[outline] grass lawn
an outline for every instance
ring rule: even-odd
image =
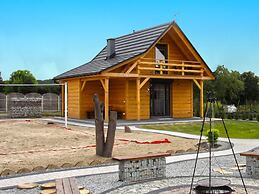
[[[240,121],[232,120],[225,120],[225,123],[228,130],[228,132],[231,138],[254,139],[259,139],[259,122]],[[142,125],[141,127],[143,128],[161,130],[171,131],[178,132],[193,134],[200,135],[201,124],[202,123],[199,122],[195,123],[183,123],[167,124],[147,125]],[[221,121],[214,121],[216,122],[212,122],[212,128],[217,128],[220,132],[220,137],[226,137],[226,134],[223,125]],[[204,136],[209,128],[209,123],[206,123],[205,126],[203,134]]]

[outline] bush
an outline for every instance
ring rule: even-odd
[[[234,116],[235,120],[238,120],[239,118],[239,114],[237,113],[236,112]]]
[[[242,115],[242,120],[246,120],[247,119],[247,115],[248,114],[244,113]]]
[[[220,118],[220,113],[219,112],[215,112],[215,118]]]
[[[226,117],[226,113],[223,111],[220,116],[220,118],[221,118],[225,119]]]
[[[249,120],[253,120],[253,114],[250,113],[249,116]]]
[[[257,120],[259,123],[259,114],[257,114]]]
[[[227,116],[228,119],[233,119],[233,117],[231,113],[228,113]]]
[[[211,129],[211,132],[209,129],[207,132],[207,136],[206,134],[208,142],[211,143],[217,143],[219,135],[219,130],[214,128],[215,129]]]

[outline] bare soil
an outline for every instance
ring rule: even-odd
[[[47,169],[68,168],[78,166],[91,166],[115,162],[112,159],[99,157],[95,155],[95,129],[91,128],[71,126],[67,129],[58,124],[47,124],[47,122],[42,120],[9,120],[7,121],[0,121],[0,172],[1,176],[4,176],[16,173],[22,173],[34,171],[43,171]],[[192,152],[196,150],[197,140],[193,140],[174,137],[166,135],[133,131],[132,133],[125,133],[124,130],[116,130],[116,138],[114,147],[113,156],[119,156],[138,155],[163,152],[168,152],[172,154],[179,153]],[[137,142],[149,142],[167,139],[172,143],[150,144],[140,144]]]

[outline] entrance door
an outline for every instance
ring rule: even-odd
[[[170,116],[170,82],[153,82],[151,85],[151,89],[150,106],[151,111],[150,109],[151,116]]]

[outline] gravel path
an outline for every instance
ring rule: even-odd
[[[171,186],[185,184],[190,184],[191,177],[193,172],[194,160],[190,160],[188,161],[178,162],[167,165],[167,179],[146,182],[144,183],[132,185],[126,185],[118,180],[118,173],[112,173],[82,177],[78,177],[76,180],[78,185],[89,189],[93,194],[98,193],[104,192],[108,190],[112,193],[122,193],[128,191],[130,188],[131,192],[143,193],[148,192],[157,189],[167,187],[171,184]],[[228,176],[233,178],[234,182],[240,183],[239,175],[237,170],[231,168],[235,167],[234,156],[225,156],[223,157],[216,157],[212,159],[212,169],[218,170],[220,165],[224,169],[226,174],[224,175],[218,172],[212,172],[213,176]],[[201,176],[206,176],[208,173],[208,159],[199,159],[197,166],[196,175]],[[26,193],[31,194],[39,193],[41,191],[38,189],[33,189],[24,191],[15,189],[11,189],[7,190],[0,190],[0,194],[22,194]],[[245,174],[245,168],[243,168],[242,173],[250,185],[259,186],[259,180],[249,179]],[[245,164],[245,158],[237,155],[237,158],[240,164]],[[203,177],[198,177],[194,180],[197,181]],[[143,187],[143,191],[137,190]],[[234,179],[233,177],[238,177]]]

